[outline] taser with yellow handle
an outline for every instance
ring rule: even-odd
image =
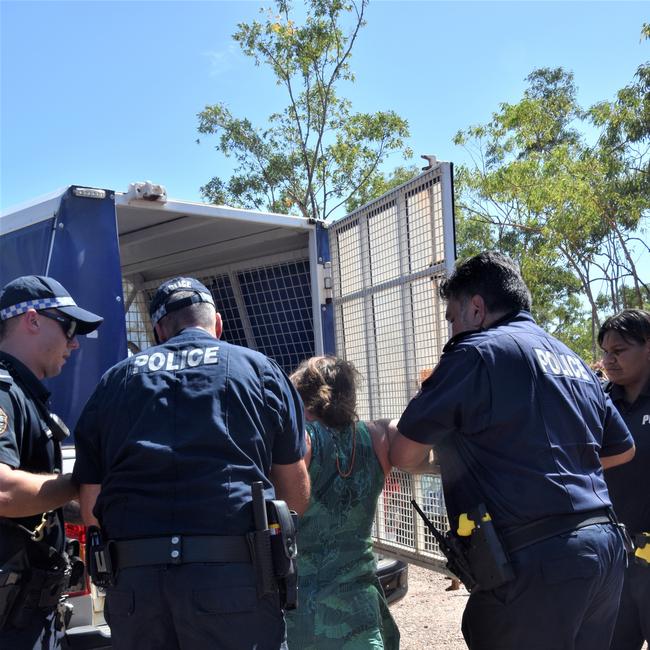
[[[650,566],[650,532],[645,532],[635,536],[635,551],[634,556],[636,562]]]
[[[469,518],[469,516],[466,512],[459,515],[459,523],[457,531],[457,535],[461,537],[469,537],[473,531],[476,527],[475,521]],[[482,516],[481,521],[486,522],[491,521],[490,513],[486,513]]]

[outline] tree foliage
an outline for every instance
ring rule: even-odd
[[[488,247],[500,248],[517,259],[533,293],[535,314],[539,321],[583,354],[595,352],[594,332],[599,327],[602,315],[626,307],[641,306],[650,299],[649,289],[640,276],[636,264],[640,252],[649,250],[642,236],[650,207],[649,177],[650,118],[649,94],[650,64],[641,65],[633,83],[620,91],[613,102],[604,102],[585,111],[578,105],[573,74],[562,69],[536,69],[527,79],[529,85],[519,103],[501,104],[488,123],[467,128],[456,135],[455,142],[469,150],[473,163],[462,167],[457,172],[458,239],[461,256]],[[585,124],[599,128],[599,139],[590,145],[583,134]],[[585,313],[585,297],[589,308]]]
[[[236,160],[235,173],[227,180],[215,176],[201,188],[202,195],[211,202],[282,212],[292,211],[309,218],[325,219],[363,188],[379,182],[379,167],[389,153],[397,151],[410,155],[404,141],[409,134],[407,122],[391,110],[372,113],[353,112],[350,102],[338,95],[337,88],[343,82],[354,82],[354,76],[349,66],[352,49],[364,24],[364,15],[368,0],[308,0],[306,20],[300,25],[292,17],[292,6],[285,0],[276,0],[275,10],[265,10],[265,20],[241,23],[233,37],[244,53],[258,66],[264,66],[271,70],[278,85],[284,89],[289,103],[283,111],[271,114],[263,126],[256,126],[248,119],[234,116],[224,102],[208,106],[198,115],[200,134],[217,135],[217,151]],[[348,32],[344,31],[344,23],[352,23]]]
[[[407,166],[399,166],[395,168],[389,173],[376,173],[347,200],[345,206],[348,213],[379,197],[385,193],[407,182],[422,172],[415,164]]]

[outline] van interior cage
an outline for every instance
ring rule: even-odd
[[[439,296],[440,284],[453,268],[455,256],[453,212],[452,169],[450,163],[439,163],[429,170],[330,226],[329,234],[331,253],[337,354],[353,362],[365,379],[358,393],[358,411],[360,419],[398,418],[435,366],[449,337],[444,305]],[[440,530],[447,531],[448,525],[439,475],[410,475],[393,469],[380,499],[373,532],[376,550],[423,566],[442,568],[444,561],[437,544],[410,504],[413,497]]]
[[[314,355],[311,281],[308,256],[299,252],[257,260],[253,267],[250,263],[221,267],[190,273],[210,290],[223,320],[222,340],[257,350],[272,358],[289,374],[302,360]],[[126,276],[123,280],[126,299],[126,318],[128,345],[130,352],[135,353],[154,344],[148,309],[151,298],[165,278],[139,284]]]

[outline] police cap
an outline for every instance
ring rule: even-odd
[[[188,277],[176,277],[165,282],[158,288],[150,304],[149,312],[152,324],[154,327],[163,317],[172,312],[183,308],[195,303],[204,302],[211,304],[214,308],[215,303],[211,293],[203,284],[194,278]],[[194,295],[175,300],[170,300],[173,295],[179,292],[190,292]]]
[[[33,275],[19,277],[6,284],[0,295],[0,320],[7,320],[24,313],[31,309],[38,311],[48,309],[56,309],[77,321],[76,334],[87,334],[95,330],[103,322],[103,318],[78,306],[67,290],[57,281],[50,277]]]

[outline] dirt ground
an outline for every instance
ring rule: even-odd
[[[462,613],[468,597],[468,593],[463,586],[457,591],[444,591],[451,582],[440,573],[409,565],[409,587],[407,596],[390,608],[401,634],[400,650],[467,650],[460,629]],[[643,649],[649,649],[647,643]]]
[[[460,631],[461,617],[469,594],[462,585],[458,591],[444,591],[451,581],[440,573],[409,564],[409,587],[407,595],[400,601],[391,607],[392,614],[400,630],[401,638],[400,650],[468,650]]]

